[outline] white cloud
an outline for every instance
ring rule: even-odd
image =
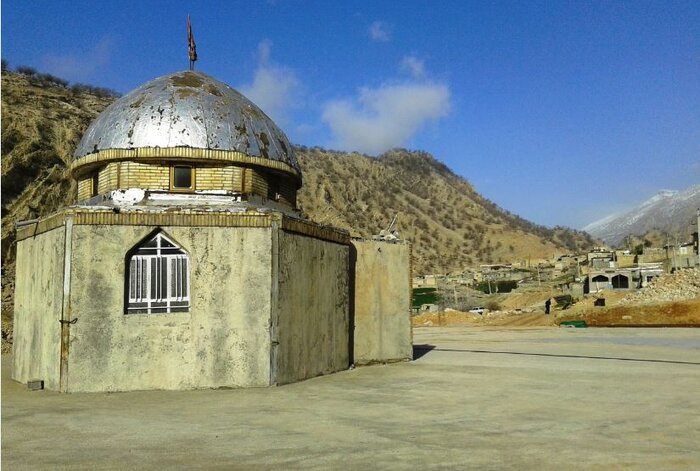
[[[387,24],[380,21],[374,21],[369,28],[369,34],[370,38],[374,41],[381,42],[385,42],[390,41],[391,37],[391,32]]]
[[[301,85],[292,69],[275,64],[270,60],[272,45],[271,40],[265,39],[258,44],[258,65],[254,75],[252,83],[240,86],[239,90],[279,124],[285,122],[289,109],[295,106],[300,92]]]
[[[61,77],[71,81],[81,81],[91,79],[94,73],[107,64],[110,60],[113,47],[113,41],[110,37],[104,36],[92,49],[75,54],[66,54],[60,55],[50,54],[43,57],[43,69],[50,73]]]
[[[258,45],[257,49],[258,51],[258,59],[260,63],[265,64],[269,62],[270,54],[271,54],[272,42],[270,39],[263,39]]]
[[[400,67],[401,71],[410,75],[415,78],[422,78],[425,74],[424,61],[416,57],[411,55],[412,56],[406,56],[401,60]]]
[[[313,133],[317,130],[318,126],[313,124],[307,123],[301,123],[296,126],[295,129],[296,134],[301,135],[309,135]]]
[[[322,120],[329,125],[336,139],[334,145],[342,149],[378,154],[395,147],[405,145],[426,123],[445,116],[450,110],[450,92],[448,86],[441,84],[428,84],[408,83],[382,86],[375,88],[362,88],[355,100],[338,100],[327,103],[322,114]]]

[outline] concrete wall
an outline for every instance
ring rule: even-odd
[[[269,321],[271,289],[271,230],[263,228],[166,227],[164,232],[190,254],[191,266],[191,312],[160,314],[124,314],[125,278],[125,256],[127,251],[157,228],[140,226],[74,226],[71,296],[72,309],[79,321],[70,328],[70,354],[68,364],[68,391],[107,391],[153,389],[182,389],[227,386],[268,386],[270,379],[270,348]]]
[[[626,268],[635,266],[637,256],[633,254],[626,255],[624,254],[619,254],[615,257],[617,257],[617,266],[621,268]]]
[[[411,293],[410,254],[410,245],[403,243],[391,243],[367,240],[353,240],[352,244],[355,250],[354,343],[354,360],[356,364],[412,359],[412,332],[410,320]]]
[[[276,366],[275,377],[278,385],[346,369],[349,365],[349,272],[348,268],[349,250],[348,246],[283,231],[278,231],[278,288],[277,303],[273,320],[273,334],[278,343],[273,354],[273,361]]]
[[[62,315],[63,293],[63,279],[65,240],[65,227],[60,227],[33,237],[18,241],[17,248],[14,319],[13,369],[12,378],[25,384],[29,379],[44,379],[46,389],[58,390],[60,382],[60,349],[61,327],[59,321]]]
[[[347,369],[354,349],[358,363],[411,359],[409,245],[360,240],[350,246],[273,228],[168,226],[162,231],[190,255],[190,306],[189,312],[153,314],[125,314],[126,253],[157,230],[158,226],[120,225],[88,225],[71,223],[69,295],[63,297],[63,281],[66,226],[18,242],[15,332],[14,378],[22,382],[35,378],[45,380],[47,388],[75,392],[267,386],[272,383],[282,384]],[[58,321],[63,316],[77,321],[69,326],[68,358],[61,367],[61,327]],[[353,344],[351,314],[354,302],[356,331]],[[356,254],[356,277],[351,270],[351,253]]]

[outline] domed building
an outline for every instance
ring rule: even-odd
[[[409,245],[350,239],[349,232],[313,223],[299,217],[296,194],[302,183],[302,173],[289,139],[256,105],[229,86],[200,72],[184,71],[156,78],[115,101],[89,126],[75,151],[70,173],[77,181],[77,203],[51,216],[18,227],[13,376],[19,382],[42,380],[47,388],[66,392],[263,386],[283,384],[345,369],[351,364],[408,359],[412,354],[409,312]]]
[[[301,171],[292,147],[284,134],[256,105],[227,85],[200,72],[186,71],[158,78],[140,87],[113,103],[88,128],[76,150],[72,172],[78,183],[78,201],[85,204],[126,203],[145,205],[175,204],[184,206],[213,205],[219,206],[242,201],[265,205],[292,214],[296,208],[296,192],[301,185]]]

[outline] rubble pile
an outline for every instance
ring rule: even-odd
[[[621,304],[634,304],[673,301],[689,299],[700,297],[700,270],[696,269],[686,269],[670,274],[665,274],[653,280],[645,287],[637,291],[631,293],[621,300]]]

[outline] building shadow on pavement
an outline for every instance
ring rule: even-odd
[[[413,348],[413,360],[416,360],[422,357],[428,353],[432,350],[436,348],[434,345],[426,344],[420,344],[418,345],[414,345]]]

